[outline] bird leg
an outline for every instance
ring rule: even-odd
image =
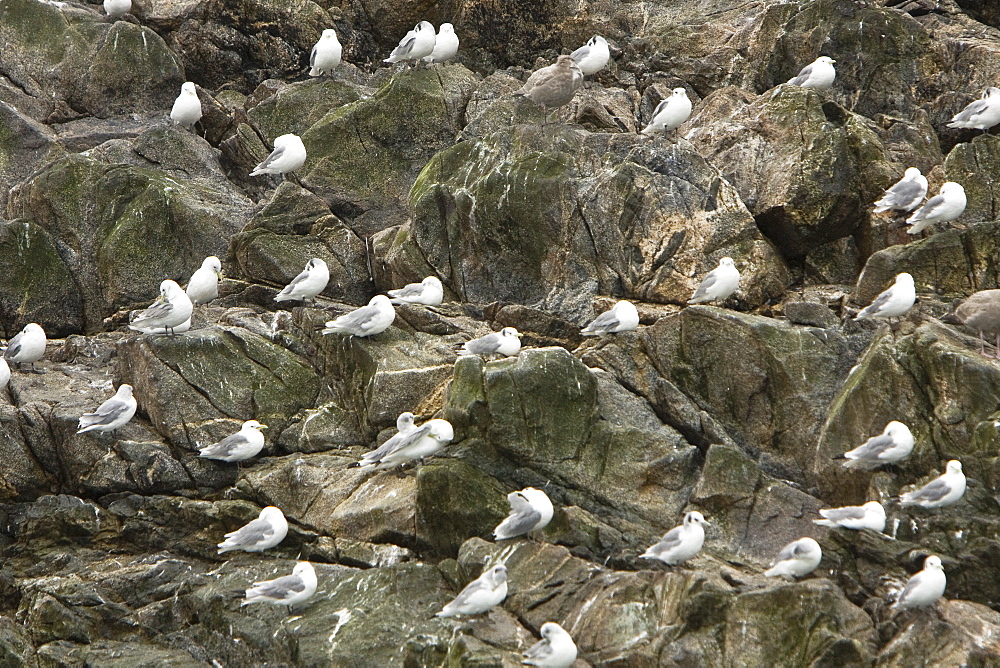
[[[985,344],[984,340],[983,331],[979,330],[979,351],[981,355],[986,355],[985,350]]]

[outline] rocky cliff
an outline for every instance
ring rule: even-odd
[[[37,321],[52,337],[39,374],[16,370],[0,405],[0,666],[513,666],[547,621],[560,622],[580,647],[578,666],[840,666],[997,665],[1000,661],[1000,457],[1000,362],[979,354],[975,334],[939,322],[954,298],[1000,285],[1000,137],[945,127],[951,117],[1000,79],[1000,12],[978,0],[754,0],[355,2],[332,0],[135,0],[130,15],[112,23],[97,3],[2,0],[0,27],[0,338]],[[128,311],[151,303],[163,278],[185,281],[208,254],[223,258],[222,297],[196,309],[192,331],[174,336],[140,336],[126,329]],[[912,165],[928,174],[932,192],[949,179],[964,185],[970,202],[962,219],[916,239],[870,205]],[[540,107],[512,94],[531,72],[596,35],[611,42],[612,62],[546,125]],[[441,277],[447,298],[441,307],[400,306],[391,329],[367,340],[319,334],[318,326],[373,296],[429,275]],[[347,468],[389,434],[401,411],[450,420],[456,437],[440,455],[399,472]],[[451,64],[410,68],[379,63],[411,26],[422,20],[453,22],[463,45]],[[239,604],[250,583],[290,572],[296,557],[315,563],[320,590],[300,611]],[[541,539],[492,542],[492,529],[507,513],[506,495],[529,485],[547,491],[556,513]],[[889,468],[850,471],[834,458],[876,434],[892,419],[907,423],[917,440],[912,456]],[[508,567],[509,596],[485,616],[457,621],[432,617],[466,583],[500,560]],[[637,558],[690,509],[710,521],[703,552],[672,569]],[[282,508],[291,526],[286,540],[264,554],[216,553],[216,543],[271,504]],[[891,498],[940,474],[949,459],[960,459],[970,483],[961,503],[937,511],[896,506]],[[935,609],[893,611],[892,598],[929,553],[941,556],[949,583]],[[196,447],[217,441],[251,417],[269,425],[265,452],[241,466],[200,459]],[[115,435],[75,434],[78,416],[98,406],[121,382],[134,385],[139,414]],[[892,325],[848,318],[906,270],[916,279],[918,306]],[[807,535],[820,542],[820,569],[796,583],[761,576],[784,544]],[[884,534],[815,526],[818,508],[882,501],[890,517]],[[277,306],[272,298],[313,256],[327,261],[332,278],[316,305]],[[684,306],[693,289],[724,255],[743,273],[740,292],[723,306]],[[246,176],[281,134],[301,135],[309,157],[294,178]],[[456,358],[456,344],[507,325],[522,331],[524,350],[508,359]],[[638,304],[642,326],[635,332],[584,341],[579,329],[620,297]],[[665,137],[640,136],[657,103],[680,85],[696,104],[690,121]],[[306,77],[310,50],[328,26],[341,37],[345,62],[328,77]],[[193,133],[171,124],[167,112],[183,81],[195,81],[205,114]],[[783,84],[821,53],[838,61],[835,86],[823,93]]]

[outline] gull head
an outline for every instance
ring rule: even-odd
[[[950,460],[946,466],[946,472],[950,474],[962,473],[962,467],[961,463],[957,460]]]
[[[505,327],[500,331],[501,336],[506,337],[511,337],[520,338],[520,334],[515,328],[511,327]]]
[[[249,420],[244,422],[243,429],[251,429],[258,430],[267,429],[267,425],[260,423],[256,420]]]

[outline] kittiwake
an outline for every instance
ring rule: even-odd
[[[910,274],[905,272],[897,275],[893,286],[880,293],[870,305],[859,311],[853,320],[859,320],[869,318],[889,318],[901,316],[907,313],[915,303],[916,297],[914,281]]]
[[[929,226],[941,222],[947,222],[957,219],[964,213],[967,203],[967,199],[964,187],[955,182],[949,181],[942,185],[937,195],[931,198],[919,209],[912,214],[905,222],[912,226],[907,230],[908,234],[918,234]]]
[[[410,303],[431,306],[439,306],[443,300],[443,284],[437,276],[428,276],[419,283],[410,283],[400,289],[390,290],[387,293],[394,304]]]
[[[447,604],[436,616],[441,617],[452,617],[462,615],[476,615],[486,612],[503,601],[507,594],[507,568],[502,564],[493,567],[486,571],[478,578],[467,585],[454,600]]]
[[[194,305],[199,305],[207,303],[217,298],[219,294],[219,283],[222,267],[219,258],[215,256],[209,256],[204,259],[200,268],[194,272],[189,281],[185,291]]]
[[[137,402],[133,395],[133,387],[128,384],[121,384],[113,397],[103,402],[95,412],[85,414],[80,417],[77,434],[93,431],[108,432],[116,430],[131,420],[137,409]]]
[[[571,636],[558,624],[554,622],[547,622],[542,625],[540,632],[542,639],[526,651],[523,655],[523,664],[547,668],[568,668],[575,662],[578,652],[577,647]]]
[[[942,508],[958,502],[964,494],[966,487],[966,478],[963,472],[961,463],[957,460],[951,460],[947,463],[945,473],[917,490],[901,494],[899,501],[900,505],[918,505],[930,509]]]
[[[223,542],[217,545],[219,554],[229,551],[236,550],[251,552],[260,552],[277,545],[287,536],[288,524],[281,510],[273,506],[263,508],[258,518],[250,522],[236,531],[227,533]]]
[[[972,102],[952,118],[947,127],[952,128],[961,128],[978,129],[986,131],[1000,122],[1000,88],[994,87],[988,87],[980,99]]]
[[[285,174],[296,170],[304,165],[307,155],[305,147],[300,137],[294,134],[286,134],[278,137],[274,140],[274,150],[260,163],[254,169],[248,176],[257,176],[263,174]]]
[[[636,308],[630,301],[620,300],[610,310],[606,311],[597,317],[580,332],[582,336],[601,336],[607,334],[636,330],[639,323],[639,316]]]
[[[804,537],[790,543],[784,547],[772,563],[772,567],[763,573],[765,577],[780,577],[793,578],[802,577],[810,573],[817,568],[822,558],[822,551],[818,543],[812,538]]]
[[[328,267],[324,260],[317,258],[312,258],[307,263],[302,271],[280,292],[273,299],[277,302],[296,300],[300,301],[313,300],[326,288],[330,276]]]
[[[893,605],[893,609],[904,609],[933,606],[943,595],[946,587],[947,581],[940,558],[934,555],[930,555],[925,558],[922,570],[911,577]]]
[[[124,16],[131,10],[132,6],[131,0],[103,0],[103,6],[108,17],[114,21]]]
[[[677,565],[695,556],[702,548],[704,541],[704,527],[708,524],[701,512],[691,511],[685,514],[682,524],[668,531],[661,540],[647,549],[639,558],[656,559],[668,565]]]
[[[464,344],[458,355],[488,355],[497,354],[509,357],[517,355],[521,348],[520,335],[514,327],[505,327],[499,332],[494,332],[469,341]]]
[[[328,75],[341,63],[342,53],[342,47],[339,41],[335,29],[328,28],[323,30],[320,38],[311,51],[309,76],[316,77],[323,75]]]
[[[286,606],[290,610],[296,605],[307,600],[315,593],[318,584],[315,569],[309,561],[300,561],[294,567],[291,575],[287,575],[271,580],[256,582],[253,587],[247,589],[241,607],[249,604],[261,602]]]
[[[909,428],[904,424],[897,421],[891,421],[886,426],[882,434],[870,438],[863,444],[854,449],[844,453],[841,457],[845,459],[844,466],[850,468],[873,468],[882,464],[898,462],[911,454],[914,446],[914,438]]]
[[[384,332],[393,323],[395,316],[395,310],[387,295],[377,295],[370,300],[368,305],[358,308],[331,321],[326,321],[322,334],[342,334],[360,337],[367,337]]]
[[[535,488],[529,487],[506,495],[511,509],[509,515],[493,531],[496,540],[503,540],[527,534],[544,529],[552,519],[554,511],[551,501],[545,492]]]
[[[913,211],[923,200],[928,190],[928,183],[926,177],[922,175],[919,169],[915,167],[905,169],[904,175],[899,181],[889,188],[879,200],[874,203],[874,212],[879,213],[889,210],[905,212]]]
[[[841,527],[855,530],[870,529],[880,533],[884,530],[886,522],[886,514],[882,505],[876,501],[871,501],[859,506],[851,506],[836,508],[822,509],[818,511],[824,519],[813,520],[814,524],[830,527]]]
[[[42,327],[35,323],[28,323],[14,338],[10,340],[4,352],[4,357],[8,362],[12,362],[18,365],[29,364],[35,372],[34,363],[40,360],[44,355],[47,342],[47,337]]]
[[[186,82],[182,84],[179,96],[175,99],[170,113],[170,117],[173,122],[188,130],[192,130],[194,126],[202,117],[202,109],[200,100],[194,83],[190,82]]]
[[[672,90],[672,94],[660,102],[655,109],[649,123],[641,133],[645,135],[651,135],[658,132],[671,131],[679,127],[690,117],[692,110],[692,104],[686,93],[686,89],[682,87],[677,87]]]
[[[608,44],[605,38],[599,35],[595,35],[584,45],[569,54],[585,77],[594,74],[606,67],[610,59],[610,52]]]
[[[809,88],[819,91],[824,91],[828,89],[832,86],[836,76],[836,71],[833,65],[836,61],[826,56],[820,56],[812,63],[803,68],[798,75],[789,80],[788,84]]]
[[[696,304],[714,301],[724,301],[738,290],[740,279],[740,273],[736,268],[732,259],[728,257],[722,257],[717,268],[711,271],[698,287],[692,297],[688,300],[688,304]]]
[[[394,63],[406,60],[411,61],[418,61],[432,54],[436,41],[436,37],[433,25],[426,21],[421,21],[410,31],[404,37],[390,55],[383,62]]]
[[[445,419],[432,419],[418,427],[410,427],[405,432],[401,430],[375,450],[365,454],[359,462],[351,466],[363,467],[376,466],[381,470],[404,464],[415,459],[422,459],[434,454],[450,443],[454,436],[453,426]],[[401,426],[397,420],[397,427]]]
[[[456,55],[459,48],[459,40],[451,23],[442,23],[439,28],[431,54],[423,58],[424,61],[430,63],[440,63],[448,61]]]
[[[191,300],[175,281],[167,279],[161,282],[160,289],[160,297],[149,307],[137,314],[128,325],[130,329],[148,334],[160,329],[164,329],[171,333],[175,333],[175,328],[190,320],[193,310],[193,305]]]
[[[260,430],[268,428],[256,420],[248,420],[243,423],[240,431],[225,438],[219,442],[200,448],[199,457],[229,462],[238,462],[246,460],[258,454],[263,448],[265,440]]]

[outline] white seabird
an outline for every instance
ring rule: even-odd
[[[34,371],[34,363],[40,360],[44,355],[47,342],[47,337],[42,327],[36,323],[29,323],[16,335],[9,341],[4,353],[4,359],[17,365],[30,364]]]
[[[912,214],[906,221],[911,227],[907,230],[907,234],[918,234],[929,226],[941,222],[948,222],[959,218],[964,212],[967,205],[967,199],[964,187],[957,183],[949,181],[942,185],[937,195],[931,198],[919,209]]]
[[[772,563],[771,568],[764,572],[765,577],[778,577],[795,578],[805,576],[817,568],[822,558],[822,551],[818,543],[812,538],[804,537],[786,545]]]
[[[201,267],[192,274],[185,291],[194,305],[199,305],[207,303],[217,298],[219,294],[219,283],[222,268],[220,259],[215,256],[209,256],[204,259]]]
[[[596,73],[606,67],[610,59],[610,52],[608,44],[605,38],[599,35],[595,35],[584,45],[572,52],[570,56],[575,62],[585,77]]]
[[[651,135],[658,132],[671,131],[679,127],[690,117],[692,110],[692,104],[687,95],[686,89],[682,87],[677,87],[672,90],[672,94],[660,102],[655,109],[648,125],[641,132],[645,135]]]
[[[803,68],[798,74],[787,82],[789,84],[813,89],[819,91],[824,91],[828,89],[832,86],[836,76],[836,71],[833,65],[836,61],[826,56],[820,56],[812,63]]]
[[[668,565],[677,565],[695,556],[703,546],[705,534],[704,528],[708,523],[700,512],[692,511],[685,514],[682,524],[668,531],[661,540],[647,549],[639,558],[657,559]]]
[[[132,319],[129,325],[130,329],[148,334],[160,329],[164,329],[172,334],[176,332],[176,328],[190,320],[193,310],[193,305],[191,300],[175,281],[167,279],[161,282],[160,289],[160,296],[151,306],[140,312]]]
[[[526,651],[523,655],[523,664],[547,668],[567,668],[575,662],[578,652],[577,646],[570,635],[559,624],[552,622],[547,622],[542,625],[540,632],[542,639]]]
[[[436,41],[436,37],[433,25],[426,21],[421,21],[410,31],[404,37],[390,55],[383,62],[394,63],[406,60],[413,61],[418,61],[432,54]]]
[[[888,189],[880,199],[874,203],[874,212],[879,213],[889,210],[905,212],[912,211],[922,202],[928,190],[928,183],[926,177],[922,175],[918,168],[912,167],[906,169],[902,178]]]
[[[407,303],[431,306],[437,306],[442,303],[444,294],[442,282],[435,276],[427,276],[419,283],[411,283],[399,289],[386,291],[393,304]]]
[[[717,268],[711,271],[698,287],[692,297],[688,300],[688,304],[696,304],[714,301],[723,301],[729,298],[739,288],[740,274],[736,268],[732,259],[728,257],[722,257]]]
[[[331,321],[326,321],[322,334],[343,334],[360,337],[367,337],[381,333],[390,327],[395,317],[395,310],[389,298],[384,295],[377,295],[370,300],[368,305],[360,307]]]
[[[229,551],[236,550],[251,552],[260,552],[277,545],[287,536],[288,526],[287,521],[281,510],[273,506],[268,506],[261,510],[258,518],[250,522],[236,531],[227,533],[223,542],[217,545],[219,554]]]
[[[263,174],[285,174],[296,170],[303,166],[307,157],[306,149],[300,137],[294,134],[286,134],[278,137],[274,140],[274,149],[263,161],[256,166],[249,176],[257,176]]]
[[[244,601],[241,603],[241,607],[249,604],[262,602],[286,606],[290,609],[294,606],[310,598],[316,591],[318,583],[314,567],[308,561],[301,561],[296,564],[291,575],[284,576],[271,580],[256,582],[253,587],[246,589]]]
[[[882,505],[876,501],[871,501],[859,506],[850,506],[818,510],[823,519],[812,520],[815,524],[830,527],[839,527],[856,530],[869,529],[880,533],[884,530],[886,522],[886,514]]]
[[[325,289],[329,281],[329,269],[324,260],[317,258],[312,258],[306,264],[303,270],[280,292],[273,299],[277,302],[296,300],[302,301],[313,300]]]
[[[551,501],[545,492],[535,488],[529,487],[506,495],[511,509],[509,515],[493,531],[496,540],[503,540],[527,534],[544,529],[552,519],[554,511]]]
[[[940,558],[933,554],[925,558],[922,570],[912,576],[892,607],[896,609],[903,609],[932,606],[943,595],[946,587],[947,581]]]
[[[454,437],[453,426],[445,419],[432,419],[418,427],[409,427],[405,431],[401,430],[375,450],[365,454],[359,462],[353,465],[363,467],[376,466],[381,470],[404,464],[413,460],[426,458],[436,453],[448,444]],[[401,425],[397,419],[397,428]]]
[[[1000,122],[1000,88],[990,87],[983,93],[982,98],[971,103],[952,118],[946,127],[953,128],[963,128],[987,130]]]
[[[870,305],[859,311],[853,320],[859,320],[867,318],[888,318],[901,316],[907,313],[915,303],[916,297],[914,281],[910,274],[905,272],[897,275],[893,286],[880,293]]]
[[[507,568],[503,565],[497,565],[486,571],[478,578],[467,585],[456,598],[446,605],[435,616],[440,617],[452,617],[462,615],[476,615],[486,612],[503,601],[507,594]]]
[[[334,29],[330,28],[323,30],[320,38],[314,46],[310,55],[310,64],[309,77],[316,77],[329,74],[341,63],[342,55],[342,47]]]
[[[600,336],[608,334],[636,330],[639,324],[639,316],[636,308],[630,301],[620,300],[611,309],[601,314],[596,318],[581,331],[582,336]]]
[[[131,10],[132,4],[131,0],[103,0],[103,8],[110,19],[116,20],[124,16]]]
[[[520,334],[514,327],[505,327],[499,332],[494,332],[469,341],[464,344],[458,355],[488,355],[497,354],[509,357],[518,355],[521,347]]]
[[[200,448],[199,457],[228,462],[237,462],[246,460],[258,454],[263,448],[265,440],[260,430],[268,428],[256,420],[248,420],[243,423],[240,431],[225,438],[219,442]]]
[[[872,437],[860,446],[843,454],[844,466],[850,468],[872,468],[882,464],[898,462],[911,454],[914,446],[914,438],[909,428],[904,424],[897,421],[891,421],[886,426],[882,434]]]
[[[170,117],[173,122],[188,130],[192,130],[194,126],[202,117],[202,106],[194,83],[190,82],[186,82],[182,84],[179,96],[175,99],[170,113]]]
[[[964,494],[966,487],[966,478],[963,472],[961,463],[957,460],[951,460],[947,463],[945,473],[919,489],[902,494],[899,501],[900,505],[919,505],[928,509],[942,508],[958,502]]]
[[[435,41],[434,47],[430,55],[424,57],[423,61],[431,63],[440,63],[448,61],[456,55],[459,48],[459,39],[454,31],[454,26],[450,23],[442,23],[439,28]]]
[[[133,387],[128,384],[121,384],[113,397],[103,402],[95,412],[85,414],[80,417],[77,434],[93,431],[110,432],[122,426],[132,419],[137,409],[137,402],[133,395]]]

